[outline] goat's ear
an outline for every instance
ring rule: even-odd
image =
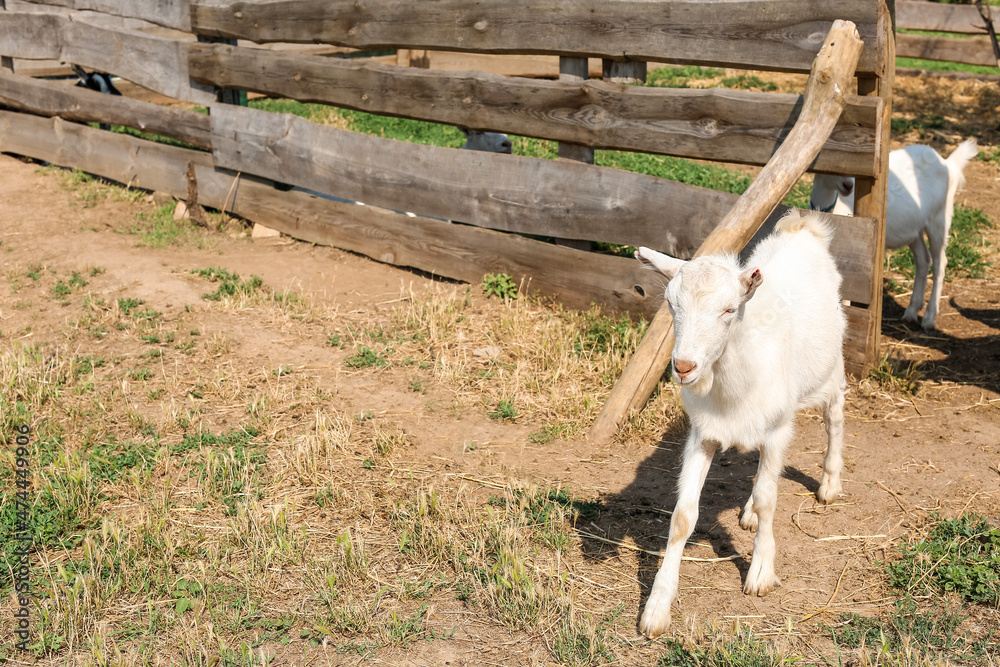
[[[645,268],[654,270],[671,280],[686,262],[661,253],[657,252],[645,247],[641,247],[635,252],[635,256]]]
[[[740,282],[742,294],[741,299],[744,303],[750,299],[761,284],[763,280],[761,272],[758,268],[752,268],[741,273],[740,278]]]

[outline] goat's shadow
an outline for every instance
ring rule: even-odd
[[[629,537],[640,550],[637,577],[642,599],[635,616],[637,623],[660,564],[662,552],[667,542],[670,520],[677,496],[676,490],[684,446],[689,430],[687,419],[677,419],[661,436],[649,455],[639,466],[634,480],[620,492],[603,497],[602,509],[598,517],[584,521],[577,528],[619,544]],[[734,563],[740,574],[741,588],[750,567],[750,560],[740,553],[730,529],[733,520],[722,521],[725,513],[734,518],[749,498],[758,462],[757,452],[740,452],[734,447],[715,455],[699,500],[699,517],[689,542],[708,542],[717,558],[737,554]],[[625,547],[583,535],[581,540],[584,558],[593,561],[604,561],[620,555]],[[820,482],[786,464],[781,477],[797,482],[814,494]],[[737,525],[733,530],[742,531]]]
[[[901,304],[889,292],[883,292],[883,331],[907,343],[912,343],[935,350],[945,355],[943,359],[923,361],[919,367],[919,373],[925,379],[954,382],[975,386],[985,390],[1000,393],[1000,334],[965,337],[956,336],[939,329],[924,333],[918,324],[908,324],[901,321],[905,306]],[[966,320],[980,323],[996,329],[1000,323],[1000,308],[984,308],[966,307],[959,304],[953,296],[948,302]],[[940,312],[937,326],[942,324]]]

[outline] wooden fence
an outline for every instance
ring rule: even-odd
[[[690,255],[735,204],[737,196],[586,163],[593,149],[617,149],[755,165],[766,165],[802,110],[801,96],[717,89],[699,90],[648,88],[589,78],[587,59],[601,59],[604,73],[629,71],[641,79],[646,61],[807,72],[834,19],[853,20],[865,45],[857,65],[858,88],[811,169],[857,177],[856,218],[835,218],[835,251],[843,276],[850,323],[846,357],[855,372],[877,357],[881,296],[885,176],[892,69],[891,5],[881,0],[616,0],[438,0],[432,4],[397,0],[271,0],[8,0],[0,18],[0,106],[0,150],[25,155],[187,199],[189,164],[193,169],[200,203],[234,213],[304,240],[330,244],[394,264],[474,282],[490,271],[530,280],[530,289],[583,308],[592,303],[649,317],[662,302],[661,286],[634,260],[533,240],[529,235],[654,247],[681,256]],[[554,140],[583,161],[478,153],[370,137],[286,115],[216,103],[220,89],[243,90],[371,112]],[[499,54],[558,57],[563,80],[541,81],[460,69],[401,67],[382,61],[329,58],[308,49],[248,48],[273,43],[318,45],[315,49],[397,49],[407,66],[418,53],[456,54],[462,63]],[[210,107],[210,115],[93,92],[12,72],[9,59],[71,64],[108,72],[169,98]],[[182,140],[189,148],[170,146],[82,125],[76,121],[120,124]],[[374,205],[363,207],[273,187],[276,181]],[[240,40],[237,44],[199,43],[194,37]],[[415,211],[412,219],[384,209]]]
[[[900,33],[896,34],[896,51],[898,56],[994,67],[999,66],[990,39],[986,35],[986,23],[974,5],[941,4],[924,0],[900,0],[896,5],[896,27],[900,30],[910,30],[952,33],[957,36],[946,36]],[[991,7],[994,31],[1000,32],[1000,7]],[[981,35],[977,37],[967,37],[970,35]]]

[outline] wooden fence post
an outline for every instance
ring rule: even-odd
[[[4,55],[0,55],[0,69],[5,69],[13,73],[14,69],[13,58]],[[5,0],[0,0],[0,10],[6,11]]]
[[[803,98],[802,110],[794,126],[778,150],[736,204],[699,248],[695,255],[705,255],[724,251],[739,252],[786,195],[817,156],[830,135],[846,103],[846,96],[863,47],[854,23],[836,19],[813,63]],[[668,365],[673,345],[673,322],[667,307],[662,305],[654,317],[644,337],[604,405],[588,435],[591,440],[602,444],[610,441],[625,418],[633,411],[643,407]]]
[[[855,193],[855,215],[874,218],[878,221],[873,261],[872,292],[868,306],[869,318],[866,354],[867,364],[877,364],[880,356],[880,335],[881,331],[883,276],[883,261],[885,250],[885,217],[887,194],[887,170],[891,115],[891,100],[895,66],[894,31],[895,16],[893,0],[880,2],[877,39],[879,53],[882,54],[879,73],[858,75],[858,95],[877,97],[883,100],[882,112],[876,132],[876,174],[882,176],[857,178]],[[860,368],[855,370],[863,376],[868,368]]]
[[[216,98],[217,102],[246,107],[248,104],[247,92],[242,90],[224,89],[216,88]],[[237,46],[237,40],[211,36],[207,36],[199,34],[196,39],[200,43],[218,43],[227,44],[233,46]]]
[[[587,80],[589,76],[588,59],[559,56],[559,81],[577,82]],[[594,149],[588,146],[559,141],[558,146],[558,158],[590,164],[594,164]],[[567,239],[557,239],[555,244],[583,250],[591,250],[592,242],[587,240]]]

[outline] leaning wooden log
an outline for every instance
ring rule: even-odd
[[[839,20],[834,22],[814,62],[804,95],[803,110],[787,138],[750,187],[696,252],[697,256],[727,251],[736,252],[742,249],[791,189],[816,157],[835,125],[846,103],[846,95],[863,46],[853,23]],[[625,418],[645,404],[668,365],[674,342],[672,318],[666,306],[661,305],[622,376],[618,381],[589,432],[589,439],[599,443],[609,442]]]

